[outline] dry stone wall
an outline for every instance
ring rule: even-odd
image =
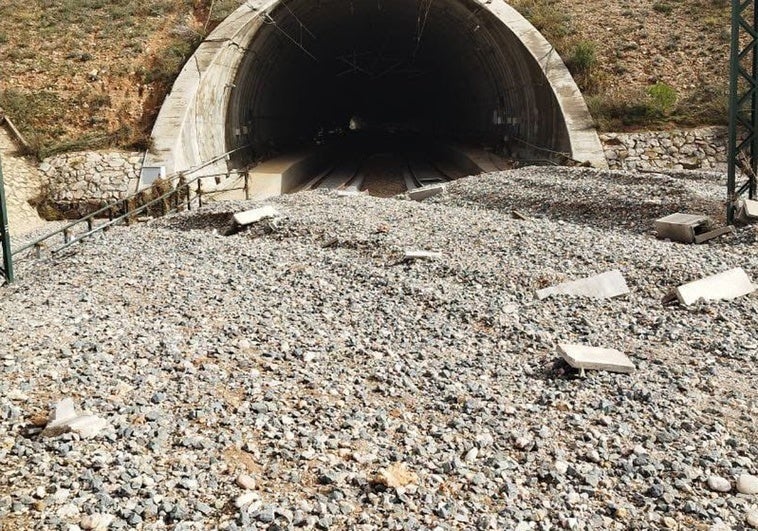
[[[138,152],[102,151],[60,154],[46,159],[41,163],[40,168],[47,184],[48,200],[67,217],[82,215],[109,202],[121,199],[136,191],[144,154]]]
[[[684,170],[705,170],[725,172],[727,167],[728,130],[723,127],[706,127],[694,129],[667,131],[657,131],[626,133],[607,133],[600,136],[610,169],[647,170],[661,170],[665,169]]]

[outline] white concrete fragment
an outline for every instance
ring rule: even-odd
[[[351,197],[365,195],[367,194],[367,191],[361,191],[355,188],[348,188],[336,191],[335,194],[338,197]]]
[[[685,243],[691,243],[695,241],[696,233],[702,227],[709,223],[709,217],[702,215],[696,215],[680,213],[675,213],[654,221],[654,225],[658,239],[668,239]]]
[[[745,215],[749,218],[758,218],[758,201],[754,200],[746,199],[744,201],[744,209]]]
[[[69,432],[77,433],[81,438],[89,438],[98,435],[107,425],[107,420],[96,416],[84,413],[77,413],[72,398],[68,397],[59,401],[56,405],[45,428],[40,435],[47,437],[54,437]]]
[[[427,251],[411,250],[406,250],[403,257],[402,261],[405,261],[421,259],[432,260],[437,260],[442,258],[442,252]]]
[[[559,343],[558,347],[561,355],[568,364],[583,371],[586,369],[605,370],[613,372],[629,373],[636,369],[634,365],[626,355],[618,350],[598,347],[594,347],[583,345]]]
[[[409,199],[416,201],[421,201],[434,196],[441,194],[445,192],[445,186],[442,184],[435,184],[433,185],[425,186],[408,191]]]
[[[235,223],[240,226],[246,226],[260,221],[266,219],[279,216],[279,212],[273,207],[269,205],[245,211],[236,213],[233,218]]]
[[[729,300],[752,293],[756,288],[743,269],[738,267],[733,269],[679,286],[674,292],[678,300],[685,305],[691,305],[701,298],[705,300]]]
[[[752,494],[758,494],[758,476],[747,474],[741,474],[737,479],[736,485],[738,492],[749,495]]]
[[[616,297],[630,293],[630,291],[620,270],[613,270],[595,276],[563,283],[536,291],[537,298],[541,300],[553,295],[566,295],[579,296],[603,299]]]

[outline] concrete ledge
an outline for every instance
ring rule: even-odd
[[[263,162],[250,170],[249,184],[251,196],[259,199],[283,194],[295,191],[318,174],[328,162],[328,150],[322,149],[310,149],[280,156]]]

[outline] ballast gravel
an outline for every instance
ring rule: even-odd
[[[282,215],[239,232],[232,230],[232,214],[262,205],[257,202],[222,203],[129,227],[119,227],[42,262],[24,265],[18,282],[0,291],[0,529],[540,529],[745,529],[756,525],[758,497],[748,493],[758,470],[756,387],[758,372],[758,301],[755,294],[730,301],[664,306],[660,300],[676,285],[739,266],[758,281],[758,229],[749,226],[698,247],[655,239],[652,220],[679,210],[723,219],[724,177],[716,174],[659,175],[558,168],[526,168],[450,182],[445,194],[421,202],[309,192],[269,200]],[[612,300],[533,296],[537,289],[615,269],[621,270],[632,293]],[[614,348],[628,355],[637,368],[631,375],[589,370],[582,378],[557,355],[558,342]],[[49,438],[39,437],[52,406],[65,397],[108,423],[96,437],[84,439],[71,432]],[[407,249],[442,253],[436,260],[401,261]]]

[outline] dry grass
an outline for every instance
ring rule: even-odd
[[[551,42],[569,67],[583,92],[599,128],[603,130],[615,130],[722,124],[727,121],[730,2],[726,0],[643,0],[635,3],[628,0],[611,3],[601,0],[514,0],[510,3],[527,17]]]
[[[56,152],[112,146],[144,148],[159,106],[183,64],[206,33],[239,4],[236,0],[51,0],[36,1],[6,0],[0,3],[0,62],[3,66],[0,82],[0,106],[13,120],[30,144],[34,155],[45,157]]]

